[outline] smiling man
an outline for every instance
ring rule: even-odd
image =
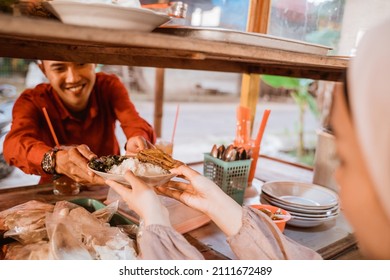
[[[90,172],[87,167],[87,162],[94,157],[120,153],[119,144],[115,134],[116,121],[120,122],[123,131],[127,138],[125,145],[127,154],[135,153],[149,146],[155,141],[155,132],[149,123],[140,117],[129,97],[127,90],[116,76],[102,73],[95,73],[95,64],[54,61],[42,61],[38,65],[50,83],[39,84],[34,89],[26,89],[16,101],[13,110],[13,120],[11,130],[7,135],[4,144],[4,157],[9,164],[18,167],[26,173],[41,176],[41,182],[48,182],[56,175],[65,175],[80,183],[104,183],[103,179]],[[46,108],[60,146],[56,145],[55,141],[43,112],[43,108]]]

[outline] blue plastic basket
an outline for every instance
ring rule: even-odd
[[[206,177],[210,179],[214,182],[228,195],[241,205],[243,204],[245,190],[248,184],[248,177],[251,163],[251,159],[247,160],[243,160],[228,162],[213,157],[208,153],[204,153],[204,165],[203,172]]]

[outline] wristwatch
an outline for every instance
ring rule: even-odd
[[[43,159],[41,163],[42,168],[46,174],[56,174],[56,169],[55,171],[56,163],[56,154],[60,149],[57,147],[55,147],[44,154]]]

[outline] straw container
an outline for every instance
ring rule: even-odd
[[[248,177],[251,163],[251,159],[245,160],[241,160],[228,162],[211,156],[210,153],[204,153],[204,168],[203,172],[206,177],[210,179],[215,183],[228,195],[241,205],[243,204],[245,190],[248,185]]]

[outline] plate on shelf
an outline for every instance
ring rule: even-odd
[[[136,31],[149,32],[161,25],[168,22],[170,19],[169,15],[155,12],[151,10],[143,8],[128,7],[124,7],[112,4],[94,3],[86,3],[71,1],[65,1],[57,0],[55,1],[43,2],[46,8],[62,21],[63,23],[82,26],[118,29]]]
[[[230,43],[235,43],[261,47],[264,47],[282,50],[292,51],[302,53],[306,53],[320,55],[327,55],[332,48],[327,46],[279,37],[273,36],[268,34],[264,34],[251,32],[246,32],[235,30],[220,28],[207,28],[199,27],[177,26],[161,26],[163,27],[157,28],[152,32],[179,36],[184,37],[193,38]]]

